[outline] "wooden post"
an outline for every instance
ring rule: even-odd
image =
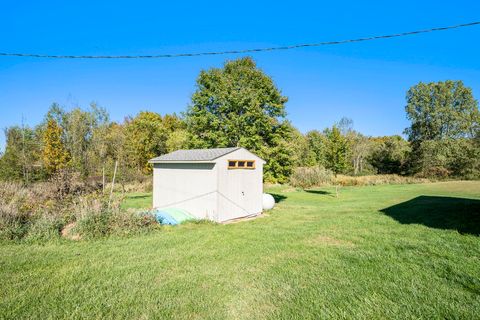
[[[24,117],[22,113],[22,149],[23,165],[22,167],[24,184],[27,185],[28,183],[28,172],[26,162],[25,143],[25,136]]]
[[[118,159],[115,163],[114,173],[113,177],[112,182],[110,193],[108,205],[108,208],[110,208],[110,205],[113,193],[114,186],[115,180],[117,169],[118,163]]]

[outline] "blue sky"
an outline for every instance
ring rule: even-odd
[[[457,24],[480,20],[480,1],[457,1],[444,5],[438,1],[382,1],[374,2],[352,1],[297,1],[286,3],[275,1],[204,1],[200,2],[176,1],[57,1],[3,1],[0,13],[0,52],[29,52],[47,54],[83,54],[87,55],[152,54],[238,49],[337,40]],[[345,116],[353,119],[355,129],[369,135],[383,135],[400,134],[408,124],[404,111],[406,90],[419,81],[462,80],[473,89],[476,98],[480,98],[480,26],[393,39],[334,46],[251,54],[260,68],[270,75],[289,100],[287,106],[288,118],[303,132],[316,128],[322,129]],[[239,56],[224,56],[145,60],[58,60],[0,57],[0,128],[21,123],[22,113],[28,125],[34,125],[40,122],[51,104],[56,101],[68,109],[76,106],[85,107],[93,100],[110,111],[112,119],[118,121],[141,110],[150,110],[163,114],[184,111],[195,88],[195,80],[200,70],[222,65],[225,60]],[[0,136],[0,151],[4,148],[3,131]]]

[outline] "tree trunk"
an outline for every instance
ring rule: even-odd
[[[102,170],[102,194],[105,194],[105,165],[103,165]]]

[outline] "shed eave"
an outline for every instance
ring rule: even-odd
[[[173,164],[179,163],[177,164],[184,163],[216,163],[216,161],[212,160],[150,160],[147,162],[151,164],[164,163],[175,163]]]

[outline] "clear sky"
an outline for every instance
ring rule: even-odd
[[[473,1],[404,1],[293,1],[286,3],[275,1],[57,1],[2,1],[0,12],[0,52],[26,52],[30,53],[86,55],[153,54],[223,50],[337,40],[458,24],[480,20],[480,1]],[[260,68],[270,75],[289,100],[287,106],[288,118],[303,132],[316,128],[322,129],[345,116],[353,119],[355,129],[369,135],[383,135],[400,134],[408,124],[404,111],[406,90],[419,81],[462,80],[472,88],[477,99],[480,95],[480,26],[393,39],[315,48],[251,54]],[[200,70],[223,65],[224,59],[234,59],[235,55],[224,56],[144,60],[58,60],[0,57],[0,128],[21,123],[22,113],[29,125],[39,124],[52,102],[57,102],[69,109],[76,106],[87,107],[92,100],[109,110],[113,120],[120,121],[127,115],[134,115],[141,110],[150,110],[163,114],[184,111],[195,88],[195,80]],[[4,132],[0,136],[0,151],[4,148]]]

